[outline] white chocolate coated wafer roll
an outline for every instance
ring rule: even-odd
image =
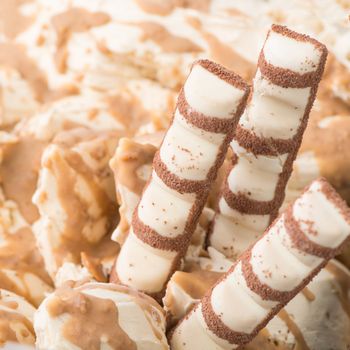
[[[257,72],[255,77],[252,98],[246,111],[239,122],[234,139],[230,144],[234,152],[233,163],[226,180],[222,194],[218,204],[218,211],[209,234],[209,244],[230,258],[235,258],[257,239],[277,215],[284,198],[285,188],[292,169],[292,165],[300,145],[321,76],[323,72],[327,54],[326,47],[312,38],[292,31],[282,26],[273,25],[268,35],[260,55]]]
[[[166,134],[159,151],[155,155],[152,174],[133,216],[130,232],[117,259],[111,279],[154,295],[163,292],[166,283],[175,269],[179,268],[180,262],[185,253],[208,195],[209,189],[223,161],[239,118],[245,106],[249,88],[240,77],[219,65],[207,60],[200,60],[195,63],[185,84],[180,93],[173,121]]]
[[[284,212],[255,244],[241,256],[228,272],[206,295],[196,307],[176,327],[171,337],[171,348],[175,350],[193,350],[205,348],[209,350],[228,349],[238,348],[252,340],[274,315],[299,292],[303,289],[331,258],[335,256],[349,239],[350,233],[350,210],[345,203],[330,185],[323,178],[313,182],[309,188]]]

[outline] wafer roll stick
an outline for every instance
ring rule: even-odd
[[[209,244],[231,258],[235,258],[260,236],[260,235],[275,218],[283,201],[287,182],[292,170],[292,165],[298,151],[324,67],[327,55],[326,47],[314,39],[292,31],[282,26],[272,25],[260,55],[257,72],[254,81],[252,98],[237,127],[231,146],[234,152],[233,163],[226,180],[222,194],[218,204],[218,211],[209,233]]]
[[[111,280],[126,284],[153,295],[160,297],[171,274],[180,267],[181,259],[185,253],[207,198],[210,187],[216,176],[218,169],[222,164],[239,118],[245,106],[249,90],[247,84],[238,76],[219,65],[207,60],[200,60],[195,63],[187,80],[179,96],[173,121],[166,134],[159,151],[155,155],[152,174],[133,216],[130,232],[122,248],[112,273]]]
[[[232,267],[206,295],[201,301],[177,326],[171,336],[171,349],[176,350],[192,350],[201,349],[212,350],[238,348],[252,340],[257,334],[279,310],[283,307],[299,292],[303,289],[331,258],[335,256],[349,239],[350,235],[350,210],[345,203],[330,185],[323,178],[313,182],[309,188],[275,221],[261,238],[248,250],[240,257]]]

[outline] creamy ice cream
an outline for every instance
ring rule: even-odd
[[[109,238],[108,234],[113,227],[117,209],[114,202],[113,181],[112,175],[108,167],[109,158],[113,155],[119,136],[112,132],[93,132],[83,128],[77,128],[58,135],[53,143],[47,147],[43,154],[38,186],[32,201],[37,205],[41,218],[34,224],[33,229],[41,252],[44,258],[47,271],[53,276],[64,262],[80,263],[82,259],[81,254],[84,253],[86,257],[99,258],[99,264],[108,263],[108,259],[114,259],[118,248]]]
[[[0,193],[0,266],[1,270],[0,275],[0,287],[13,292],[25,298],[37,307],[43,299],[46,293],[52,291],[52,282],[45,269],[43,260],[36,246],[35,238],[31,230],[30,226],[23,217],[16,202],[5,199],[3,193]]]
[[[66,350],[77,349],[128,349],[139,350],[158,349],[169,349],[165,335],[165,318],[164,311],[152,298],[127,287],[113,284],[97,283],[88,283],[77,287],[72,283],[67,283],[46,298],[39,308],[35,315],[34,326],[37,337],[36,345],[38,349]]]
[[[90,344],[75,344],[86,339],[68,333],[64,323],[76,325],[75,312],[63,312],[77,296],[83,312],[92,299],[105,305],[119,315],[124,315],[123,322],[116,325],[101,317],[107,332],[114,332],[137,343],[116,344],[101,332],[101,328],[89,314],[79,315],[96,333],[96,339],[91,340],[96,348],[167,348],[164,336],[164,316],[159,316],[161,326],[152,327],[152,313],[155,321],[162,312],[157,305],[148,313],[139,308],[139,297],[153,305],[152,300],[121,287],[109,292],[107,283],[120,246],[124,245],[132,225],[132,216],[152,172],[152,161],[172,120],[183,126],[184,109],[174,115],[175,100],[194,60],[208,58],[232,70],[251,83],[267,30],[274,23],[285,25],[294,30],[314,37],[327,45],[330,55],[305,135],[286,194],[286,204],[299,196],[304,187],[320,175],[325,176],[346,200],[350,201],[349,156],[350,75],[349,6],[347,1],[333,0],[316,1],[246,0],[229,1],[213,0],[113,0],[17,0],[1,0],[0,8],[0,288],[5,289],[30,303],[38,307],[47,294],[59,288],[45,300],[39,313],[38,343],[43,350],[62,341],[68,349],[91,348]],[[274,318],[247,349],[308,347],[312,350],[347,349],[350,325],[344,310],[348,310],[348,271],[333,262],[300,294],[286,308],[286,313]],[[232,263],[207,244],[206,238],[232,156],[228,154],[196,227],[186,252],[182,252],[176,268],[187,272],[176,271],[168,285],[164,301],[171,326],[196,303],[207,288],[204,282],[213,281]],[[207,96],[198,94],[210,80],[197,72],[192,81],[192,89],[185,91],[190,104],[214,115],[223,111],[219,106],[210,106],[210,98],[226,96],[222,88],[213,88]],[[34,343],[34,333],[27,321],[14,315],[27,329],[12,332],[9,322],[13,315],[6,312],[0,331],[10,335],[5,344],[10,349],[18,342]],[[282,119],[264,116],[275,123],[254,124],[260,115],[255,113],[244,125],[248,128],[258,126],[258,131],[272,137],[290,135]],[[127,260],[120,274],[128,285],[133,263],[143,255],[154,258],[160,251],[145,244],[137,251],[123,247]],[[274,179],[254,166],[253,182],[266,185],[264,191],[250,195],[262,201],[272,195]],[[160,215],[148,205],[154,200],[149,195],[147,207],[140,211],[143,221],[166,237],[169,230],[153,220]],[[179,166],[174,165],[165,144],[159,156],[174,174],[199,178],[202,172],[194,167],[178,174]],[[276,65],[295,69],[295,52],[284,56],[281,43],[275,40],[269,50],[279,57]],[[242,252],[262,230],[257,230],[252,236],[238,234],[231,245],[235,252]],[[173,133],[173,144],[191,147],[194,136],[186,136],[177,128]],[[85,286],[65,287],[68,280],[87,281],[98,290],[94,295],[83,293]],[[155,271],[169,271],[168,265],[156,264],[154,270],[142,264],[141,274],[135,277],[155,277]],[[56,309],[53,317],[46,306],[56,297],[68,298],[63,311]],[[253,192],[232,176],[231,187],[234,191]],[[165,217],[167,222],[181,215],[183,206]],[[244,220],[243,215],[238,221],[255,226],[257,217]],[[160,190],[153,203],[169,197]],[[184,161],[186,154],[179,150],[172,155]],[[349,252],[344,252],[341,259],[350,266]],[[201,137],[220,134],[205,130]],[[147,288],[157,290],[155,282],[149,282]],[[132,330],[133,314],[137,320],[137,327]],[[209,152],[205,151],[203,158],[209,164]],[[265,84],[263,93],[273,94]],[[170,253],[165,260],[174,261]],[[246,152],[234,147],[235,152]]]
[[[22,297],[4,289],[0,289],[0,346],[7,348],[7,342],[17,342],[23,344],[34,344],[35,340],[35,335],[33,327],[33,320],[35,308]]]

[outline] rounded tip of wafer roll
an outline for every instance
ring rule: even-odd
[[[240,76],[234,72],[228,69],[222,65],[218,63],[208,59],[198,59],[193,62],[191,69],[193,69],[194,66],[199,65],[211,72],[222,79],[223,80],[244,90],[248,93],[249,93],[249,84]]]
[[[310,35],[300,33],[292,30],[286,26],[278,24],[272,24],[271,27],[270,31],[273,31],[292,38],[299,41],[304,41],[309,42],[316,46],[321,50],[327,52],[328,52],[326,45],[325,45],[319,41],[314,38],[309,36]]]

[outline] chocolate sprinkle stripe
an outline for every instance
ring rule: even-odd
[[[266,61],[263,51],[262,50],[259,57],[258,64],[259,68],[263,76],[268,79],[271,83],[284,88],[307,88],[312,86],[317,78],[317,71],[310,72],[302,74],[292,71],[292,70],[274,66]]]
[[[145,243],[155,248],[163,250],[174,251],[182,251],[183,247],[184,234],[180,234],[173,238],[161,235],[156,231],[147,225],[142,222],[139,217],[137,211],[134,211],[133,218],[132,217],[133,230],[134,234]]]
[[[350,225],[350,208],[347,204],[345,200],[342,199],[334,188],[329,184],[325,178],[322,177],[318,179],[320,183],[322,191],[327,198],[328,199],[335,205],[339,212],[346,220]]]
[[[254,273],[253,268],[250,262],[252,257],[252,252],[253,251],[249,250],[243,254],[241,258],[242,266],[242,272],[248,287],[251,290],[260,296],[263,300],[267,300],[274,301],[281,303],[285,303],[293,297],[293,291],[279,291],[270,287],[266,284],[260,281],[259,277]]]
[[[243,214],[256,215],[271,215],[270,224],[278,214],[278,210],[282,204],[285,196],[285,192],[284,190],[289,177],[291,168],[296,154],[296,152],[292,152],[286,159],[283,169],[278,178],[276,185],[275,194],[273,199],[269,201],[260,201],[249,198],[245,193],[236,193],[232,192],[227,181],[225,181],[221,194],[229,207],[238,211]],[[232,159],[232,166],[229,171],[228,175],[237,163],[238,159],[236,154]]]
[[[284,224],[287,232],[290,237],[293,244],[297,249],[304,252],[321,258],[325,257],[329,258],[333,256],[334,252],[333,248],[324,247],[316,243],[311,241],[304,232],[300,229],[300,224],[293,216],[293,208],[289,207],[285,213],[284,220]]]
[[[310,240],[302,230],[298,221],[293,217],[293,206],[289,206],[286,210],[284,216],[284,224],[287,232],[294,246],[298,249],[306,253],[322,258],[331,258],[335,255],[338,255],[343,249],[344,245],[348,244],[350,238],[335,248],[330,248],[322,246]],[[343,218],[350,224],[350,210],[345,201],[341,199],[337,193],[324,178],[320,179],[322,191],[330,202],[332,202],[339,211]]]
[[[302,34],[294,31],[285,26],[281,25],[273,24],[272,23],[271,30],[282,35],[297,40],[295,41],[306,42],[310,43],[313,45],[322,53],[320,61],[325,62],[327,54],[327,47],[323,44],[317,40],[305,34]],[[318,67],[321,69],[322,71],[322,67]]]
[[[234,331],[228,327],[214,311],[210,299],[210,295],[205,295],[201,301],[201,304],[196,307],[201,307],[202,314],[206,324],[211,332],[220,338],[225,340],[232,344],[239,344],[248,343],[252,338],[251,334],[246,333],[242,332],[238,332]]]
[[[184,89],[182,88],[179,94],[177,107],[181,115],[185,118],[187,122],[198,128],[208,132],[225,134],[229,132],[234,128],[234,120],[225,118],[210,117],[203,114],[193,109],[188,103],[186,99]]]
[[[214,62],[207,59],[200,59],[196,61],[195,61],[192,67],[196,64],[198,64],[210,72],[226,82],[234,86],[239,89],[249,92],[249,89],[244,79],[243,79],[237,74]]]
[[[327,49],[325,45],[307,35],[298,33],[291,30],[284,26],[278,25],[272,25],[271,30],[268,34],[265,42],[267,41],[271,32],[272,31],[300,42],[307,42],[313,45],[317,49],[318,49],[321,55],[319,65],[315,71],[302,74],[292,71],[292,70],[274,66],[266,61],[263,51],[261,51],[258,62],[258,66],[261,72],[269,81],[278,86],[285,88],[303,88],[312,87],[319,82],[322,76],[327,56]]]
[[[174,174],[167,168],[166,164],[161,160],[159,151],[157,151],[154,157],[153,164],[153,168],[157,175],[164,183],[168,187],[182,194],[185,193],[199,193],[203,191],[208,191],[210,186],[209,180],[193,180],[183,179]]]
[[[235,135],[235,139],[239,145],[248,151],[256,156],[262,155],[265,156],[276,156],[281,155],[292,151],[296,148],[298,143],[296,138],[288,139],[267,138],[262,136],[258,136],[257,134],[250,130],[244,128],[238,124],[236,130]]]
[[[252,199],[248,198],[245,193],[233,193],[229,188],[227,183],[226,183],[222,192],[222,196],[225,200],[228,206],[232,209],[234,209],[244,214],[257,215],[270,215],[271,211],[275,208],[276,204],[275,205],[276,199],[269,201],[259,201]]]

